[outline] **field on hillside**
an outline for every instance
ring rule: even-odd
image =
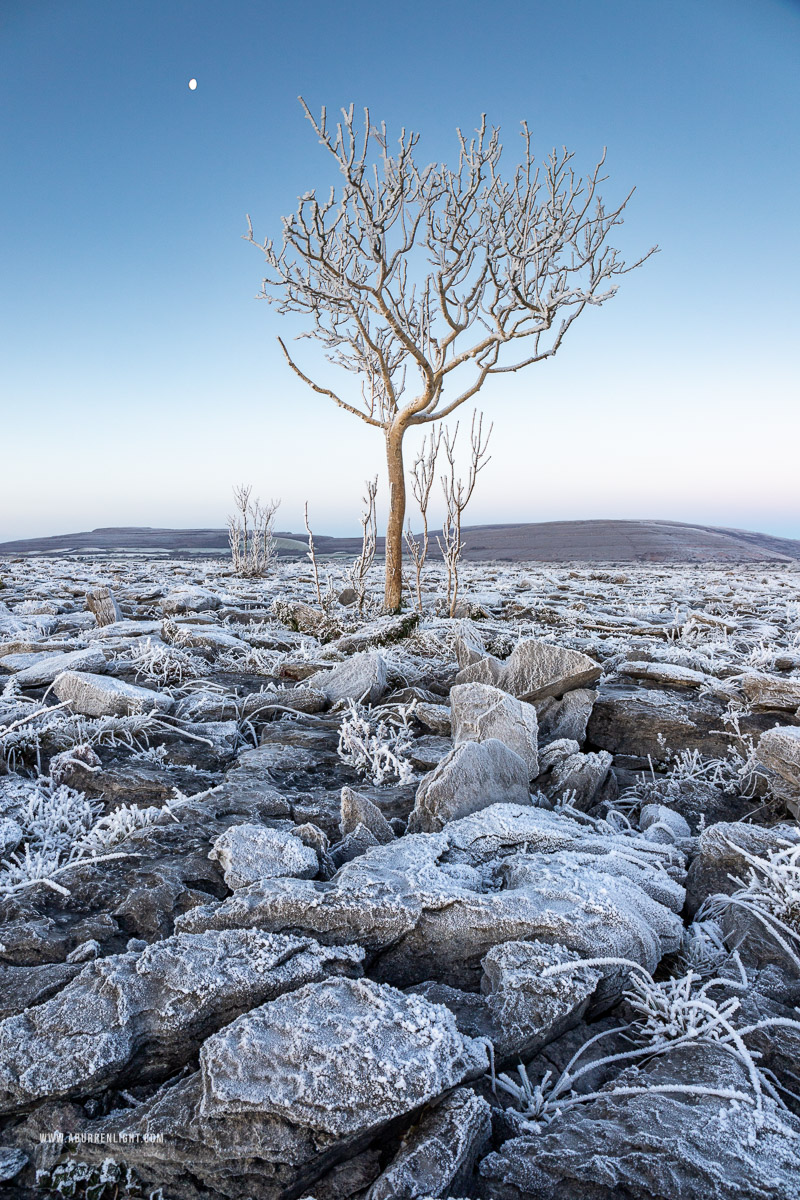
[[[395,616],[380,615],[381,578],[374,567],[360,612],[343,563],[323,563],[318,591],[308,562],[280,562],[265,581],[235,578],[226,563],[104,558],[96,562],[31,557],[0,563],[0,1173],[6,1196],[150,1197],[154,1200],[382,1200],[430,1197],[561,1200],[800,1197],[800,571],[795,564],[580,567],[463,563],[455,617],[445,616],[443,568],[429,567],[420,599]]]

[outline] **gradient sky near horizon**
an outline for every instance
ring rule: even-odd
[[[662,252],[624,280],[617,298],[578,321],[555,360],[487,383],[479,403],[494,423],[492,454],[468,514],[469,524],[606,517],[659,518],[754,529],[800,539],[800,394],[797,365],[800,247],[800,2],[788,0],[410,0],[402,5],[232,0],[0,0],[0,541],[116,525],[222,526],[231,507],[231,484],[249,480],[263,497],[282,497],[278,527],[299,530],[306,498],[315,532],[355,533],[365,478],[384,471],[381,436],[308,390],[289,371],[274,340],[299,329],[257,297],[263,260],[241,237],[249,211],[258,236],[280,236],[280,220],[311,187],[326,193],[335,176],[296,100],[301,92],[312,108],[366,105],[395,132],[402,124],[421,131],[420,158],[453,160],[456,126],[473,129],[482,111],[502,127],[509,165],[517,160],[519,121],[528,119],[539,154],[566,143],[584,172],[607,145],[608,199],[638,186],[615,244],[631,259],[657,241]]]

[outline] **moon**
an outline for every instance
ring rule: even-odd
[[[188,86],[190,90],[194,91],[197,87],[197,80],[193,78],[189,80]]]

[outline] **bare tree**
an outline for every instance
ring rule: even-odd
[[[423,610],[421,586],[422,571],[427,558],[429,543],[429,535],[427,513],[431,492],[435,476],[435,467],[443,430],[438,429],[431,433],[430,446],[425,438],[410,472],[410,486],[422,517],[422,535],[418,538],[411,532],[410,521],[405,533],[405,542],[415,566],[417,607],[421,614]]]
[[[462,528],[463,514],[473,494],[478,474],[490,460],[486,455],[493,425],[484,438],[482,432],[483,414],[473,413],[471,431],[471,446],[470,461],[466,483],[458,476],[455,458],[455,449],[459,428],[458,422],[452,433],[445,429],[443,439],[448,468],[441,478],[446,507],[446,517],[443,525],[442,538],[438,540],[447,571],[447,607],[449,616],[454,617],[458,597],[459,579],[458,570],[463,549]]]
[[[263,504],[259,499],[251,500],[252,485],[240,485],[233,488],[236,512],[228,517],[228,534],[233,570],[243,577],[260,577],[266,575],[276,555],[277,547],[273,532],[275,516],[281,500]]]
[[[261,293],[284,313],[296,313],[310,319],[303,337],[317,338],[336,367],[361,378],[361,397],[314,381],[294,362],[281,338],[279,343],[292,369],[306,384],[384,434],[390,492],[386,545],[385,608],[396,611],[402,600],[402,546],[406,501],[402,440],[409,427],[441,420],[474,396],[492,374],[515,371],[555,355],[571,325],[587,306],[601,305],[617,292],[616,278],[640,265],[649,254],[628,266],[607,243],[632,194],[607,210],[598,192],[605,153],[585,180],[575,176],[570,152],[553,150],[540,166],[535,163],[529,130],[523,122],[523,160],[506,180],[500,175],[501,145],[497,128],[488,129],[485,118],[469,140],[458,130],[458,166],[439,164],[418,167],[414,156],[419,134],[401,131],[394,154],[390,149],[385,124],[376,125],[365,109],[363,130],[356,129],[352,104],[334,131],[329,129],[325,108],[317,121],[301,98],[305,114],[342,175],[342,187],[320,200],[313,190],[301,196],[296,213],[284,219],[281,249],[270,240],[256,242],[249,216],[247,239],[262,249],[268,266]]]
[[[361,520],[362,528],[362,550],[348,570],[348,577],[352,587],[356,594],[356,600],[359,613],[363,611],[366,594],[366,581],[374,560],[377,541],[376,497],[378,482],[377,477],[366,483],[366,494],[363,499],[364,507]]]

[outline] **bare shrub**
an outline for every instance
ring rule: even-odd
[[[447,594],[446,601],[448,616],[454,617],[458,597],[459,585],[459,565],[463,549],[462,530],[463,514],[473,494],[478,473],[490,461],[486,456],[492,429],[491,425],[485,439],[482,434],[483,414],[473,413],[471,432],[471,448],[470,461],[466,482],[457,475],[455,449],[459,428],[458,422],[452,434],[445,430],[443,438],[448,467],[441,480],[447,509],[441,539],[437,539],[444,559],[447,573]]]
[[[228,517],[228,535],[233,569],[236,574],[248,578],[258,578],[266,575],[276,556],[277,546],[273,531],[275,516],[281,500],[272,500],[264,504],[258,498],[251,500],[252,485],[240,485],[233,488],[236,512]]]

